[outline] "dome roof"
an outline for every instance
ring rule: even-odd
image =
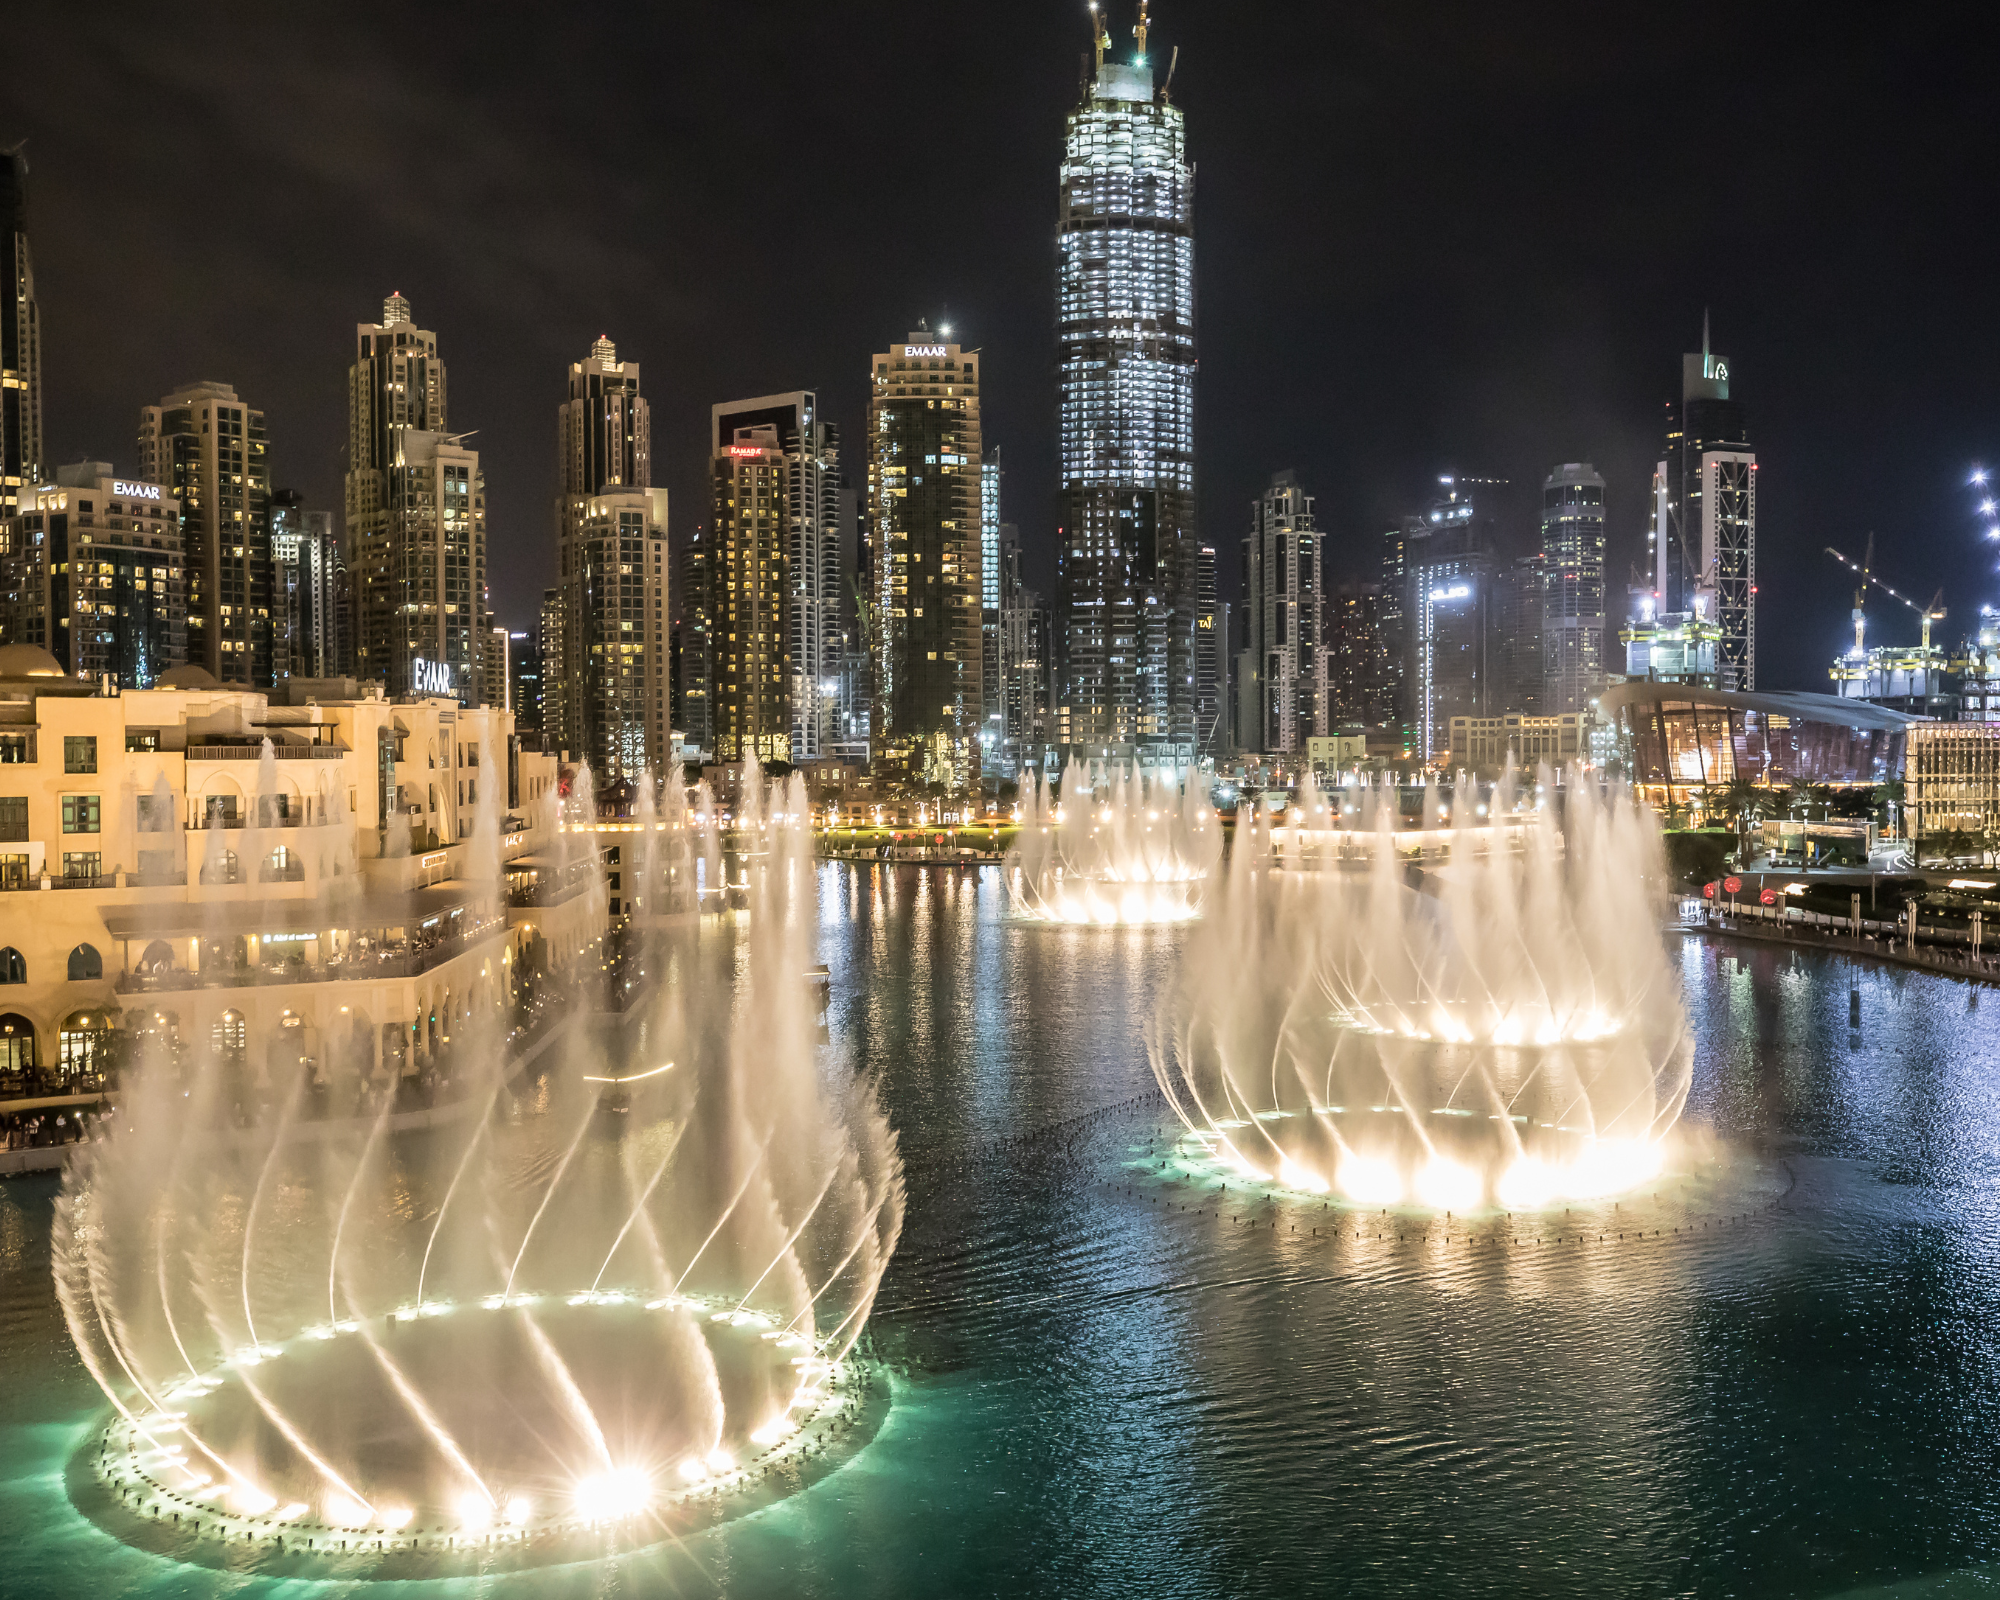
[[[202,666],[191,662],[170,669],[156,678],[154,687],[168,689],[196,689],[220,687],[218,680]]]
[[[66,676],[58,662],[47,650],[35,645],[23,643],[0,646],[0,678],[16,678],[49,676],[58,677]]]

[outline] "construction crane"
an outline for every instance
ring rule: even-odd
[[[1090,0],[1089,8],[1094,34],[1095,63],[1097,71],[1101,75],[1105,54],[1110,42],[1109,35],[1102,12],[1096,0]]]
[[[1860,582],[1856,589],[1853,617],[1855,625],[1855,649],[1857,657],[1863,653],[1863,602],[1866,588],[1871,584],[1918,614],[1921,622],[1923,650],[1929,651],[1931,624],[1935,621],[1941,622],[1947,614],[1941,605],[1943,590],[1939,589],[1928,606],[1922,606],[1878,578],[1872,573],[1873,537],[1870,533],[1863,561],[1859,565],[1833,546],[1825,547],[1826,552],[1858,575]]]

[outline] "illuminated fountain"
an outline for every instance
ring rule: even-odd
[[[1027,917],[1056,923],[1123,925],[1187,921],[1197,916],[1222,854],[1222,836],[1205,773],[1153,776],[1139,769],[1072,762],[1062,779],[1060,800],[1031,773],[1024,778],[1019,835],[1008,862],[1008,878],[1015,908]]]
[[[1381,1206],[1407,1202],[1461,1212],[1494,1202],[1512,1209],[1619,1192],[1654,1177],[1690,1086],[1691,1053],[1678,984],[1661,943],[1658,892],[1665,879],[1652,817],[1626,795],[1580,780],[1559,791],[1548,778],[1533,796],[1502,783],[1483,816],[1450,819],[1439,804],[1427,805],[1423,830],[1398,830],[1394,790],[1353,790],[1360,829],[1334,830],[1309,783],[1290,827],[1248,823],[1151,1037],[1155,1076],[1188,1129],[1179,1149],[1184,1162],[1292,1190]]]
[[[626,1026],[624,1047],[598,1045],[581,1018],[533,1105],[505,1081],[497,1018],[472,1093],[415,1134],[390,1098],[365,1126],[303,1119],[304,1082],[281,1086],[283,1113],[253,1132],[222,1128],[223,1069],[210,1063],[186,1084],[150,1063],[133,1073],[116,1139],[81,1148],[57,1209],[55,1280],[72,1339],[114,1408],[109,1426],[72,1467],[72,1492],[115,1532],[210,1565],[235,1546],[356,1576],[419,1575],[455,1564],[570,1560],[663,1537],[793,1488],[880,1414],[882,1400],[855,1349],[902,1226],[901,1160],[870,1083],[822,1063],[806,973],[815,957],[814,868],[802,779],[764,796],[752,774],[740,823],[760,844],[746,860],[748,924],[739,940],[690,935],[661,956],[668,975],[656,1003]]]

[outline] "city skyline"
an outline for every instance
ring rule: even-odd
[[[1949,81],[1917,109],[1895,63],[1927,45],[1921,30],[1887,49],[1840,30],[1783,49],[1752,20],[1738,59],[1702,62],[1700,118],[1670,160],[1643,129],[1692,67],[1691,29],[1632,22],[1584,34],[1576,46],[1602,73],[1603,99],[1555,111],[1535,99],[1547,72],[1492,22],[1442,9],[1395,22],[1296,22],[1295,73],[1332,121],[1309,145],[1281,137],[1247,64],[1248,40],[1216,18],[1169,8],[1153,17],[1153,57],[1180,50],[1174,90],[1209,178],[1201,193],[1201,528],[1229,545],[1239,504],[1286,464],[1315,490],[1333,578],[1368,575],[1376,524],[1421,502],[1437,473],[1480,470],[1529,484],[1554,460],[1591,459],[1607,479],[1607,586],[1614,596],[1639,558],[1660,412],[1706,307],[1752,389],[1766,488],[1759,512],[1764,565],[1786,582],[1782,614],[1764,618],[1760,683],[1814,688],[1846,630],[1845,576],[1817,553],[1827,537],[1896,541],[1906,586],[1960,595],[1948,632],[1995,590],[1957,487],[2000,437],[1977,381],[1995,342],[1973,314],[1972,248],[1938,251],[1924,295],[1883,252],[1896,227],[1856,223],[1923,212],[1980,236],[1989,225],[1932,206],[1960,173],[1949,138],[1938,161],[1912,169],[1907,153],[1963,120]],[[400,285],[451,338],[455,378],[493,486],[494,612],[523,627],[553,575],[543,508],[554,495],[541,376],[604,328],[673,383],[659,396],[660,478],[688,508],[703,503],[702,423],[714,397],[817,384],[829,416],[858,438],[873,329],[931,317],[989,353],[986,437],[1007,449],[1009,506],[1031,582],[1052,593],[1056,445],[1047,346],[1052,171],[1090,33],[1080,6],[943,26],[943,43],[978,43],[970,96],[1000,123],[972,224],[904,261],[829,249],[793,296],[778,295],[759,224],[732,223],[711,261],[643,232],[628,239],[615,185],[661,186],[659,213],[692,223],[702,190],[644,162],[628,171],[554,138],[509,183],[535,173],[545,221],[497,244],[491,225],[423,221],[399,174],[331,247],[300,260],[284,227],[354,191],[408,130],[395,119],[374,144],[257,141],[227,102],[232,58],[201,61],[130,25],[109,74],[84,30],[26,31],[49,70],[24,87],[10,139],[26,136],[42,345],[47,466],[125,456],[134,407],[193,380],[227,381],[271,415],[272,478],[319,506],[339,503],[339,403],[320,376],[362,306]],[[239,155],[223,185],[244,216],[275,205],[275,226],[245,230],[216,196],[175,217],[150,199],[153,152],[118,130],[159,107],[169,90],[215,112],[201,138]],[[494,114],[519,67],[483,50],[437,83],[435,116],[460,115],[465,138],[417,169],[493,175],[520,151]],[[1420,54],[1468,92],[1435,133],[1387,151],[1365,112]],[[888,10],[770,48],[781,65],[828,50],[866,86],[913,15]],[[401,72],[358,25],[324,21],[311,36],[337,85]],[[1430,253],[1407,194],[1506,238],[1473,269]],[[1785,184],[1699,184],[1674,170],[1751,133]],[[144,270],[93,246],[105,185],[132,198],[155,260]],[[1510,219],[1552,211],[1558,195],[1589,212],[1591,247],[1574,260],[1516,233]],[[1255,220],[1300,183],[1322,185],[1343,229],[1303,220],[1275,245]],[[1832,150],[1775,124],[1780,101],[1802,130],[1878,75],[1848,136]],[[919,174],[942,155],[905,150],[894,114],[855,137]],[[806,202],[822,220],[857,210],[859,164]],[[689,82],[697,116],[726,131],[757,113]],[[1894,485],[1857,480],[1847,461],[1856,435],[1897,465]],[[1470,154],[1450,132],[1475,114],[1510,130],[1499,151]],[[1373,177],[1327,167],[1321,148],[1372,152]],[[1658,195],[1659,221],[1634,216],[1612,189]],[[1113,57],[1130,56],[1130,13],[1108,12]],[[753,152],[807,113],[794,110],[753,135]],[[1264,324],[1280,305],[1296,325],[1275,341]],[[1532,507],[1502,531],[1531,546]],[[556,59],[583,42],[552,20]],[[649,131],[643,147],[666,153],[683,134]],[[1844,323],[1838,350],[1818,336],[1829,316]],[[1893,346],[1886,368],[1855,353]]]

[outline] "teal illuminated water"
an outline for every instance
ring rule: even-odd
[[[1063,929],[1009,921],[996,874],[826,867],[822,951],[834,974],[830,1037],[857,1067],[879,1069],[909,1167],[909,1221],[871,1329],[874,1351],[895,1373],[895,1407],[876,1442],[802,1495],[669,1548],[604,1565],[400,1588],[505,1595],[1789,1595],[1986,1593],[2000,1581],[2000,1253],[2000,997],[1940,979],[1690,941],[1680,954],[1698,1041],[1689,1152],[1678,1175],[1612,1213],[1456,1223],[1339,1213],[1169,1185],[1140,1164],[1165,1127],[1144,1055],[1141,1026],[1173,971],[1184,930]],[[61,1470],[100,1406],[69,1348],[48,1280],[50,1180],[0,1184],[0,1596],[264,1594],[280,1584],[181,1566],[124,1547],[71,1510]]]

